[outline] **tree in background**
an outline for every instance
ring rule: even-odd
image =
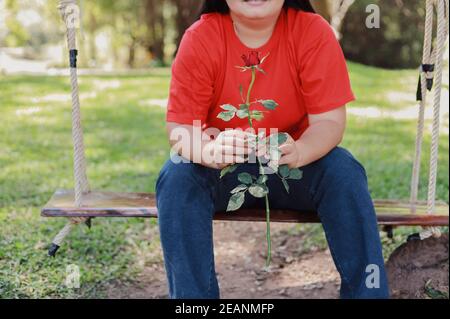
[[[106,61],[113,62],[114,67],[127,66],[131,68],[147,65],[149,60],[153,61],[152,65],[163,65],[170,60],[185,31],[196,19],[203,1],[199,0],[94,0],[79,0],[82,14],[82,36],[79,41],[80,57],[80,65],[85,67],[103,65]],[[374,0],[311,0],[315,9],[327,19],[336,31],[347,57],[360,63],[389,68],[399,68],[416,67],[420,62],[422,47],[425,9],[423,0],[394,0],[390,1]],[[4,19],[1,43],[10,47],[24,46],[29,57],[37,57],[41,47],[65,43],[64,36],[65,30],[56,7],[58,1],[24,0],[0,0],[3,5],[2,15]],[[368,29],[365,24],[367,16],[366,9],[370,3],[380,6],[380,29]],[[39,23],[30,24],[23,20],[23,11],[36,11],[42,17]],[[101,46],[97,45],[100,39]]]
[[[108,31],[111,51],[108,53],[113,56],[115,61],[119,60],[121,50],[126,48],[127,55],[125,64],[132,69],[135,65],[136,51],[140,45],[144,47],[147,41],[148,33],[144,8],[146,2],[140,1],[95,0],[97,1],[79,1],[81,8],[83,39],[80,43],[80,47],[88,49],[84,53],[89,62],[89,66],[94,66],[102,62],[98,59],[96,38],[100,32]]]
[[[342,29],[343,37],[341,44],[347,57],[352,60],[361,63],[380,67],[391,68],[416,68],[420,63],[424,28],[425,10],[425,2],[422,0],[397,0],[393,1],[371,0],[358,0],[350,9],[347,17]],[[380,28],[376,28],[370,29],[366,27],[366,19],[368,15],[365,10],[369,4],[373,4],[378,5],[381,11],[380,18]]]
[[[82,13],[83,25],[83,32],[88,40],[88,44],[89,49],[87,55],[91,61],[90,65],[97,65],[96,48],[95,38],[100,31],[109,30],[112,52],[115,62],[120,59],[122,49],[127,48],[127,54],[125,63],[130,69],[136,66],[137,52],[140,50],[151,54],[151,58],[157,61],[160,66],[165,64],[166,29],[167,19],[171,18],[164,15],[166,4],[163,0],[144,0],[126,1],[104,0],[99,0],[95,1],[80,1]]]
[[[148,32],[146,41],[146,47],[149,52],[160,64],[164,64],[165,52],[166,23],[166,21],[164,14],[164,10],[166,6],[163,0],[143,0],[145,8],[145,21],[147,26]]]
[[[340,39],[342,38],[341,30],[345,17],[351,5],[356,1],[352,0],[312,0],[311,2],[316,11],[329,21],[335,32],[337,38]]]
[[[198,15],[204,1],[194,0],[173,0],[171,1],[176,8],[175,24],[176,28],[177,35],[176,40],[176,46],[177,48],[185,31],[195,20],[198,16]]]
[[[5,23],[7,31],[6,36],[4,41],[7,46],[15,47],[24,45],[28,41],[30,36],[26,29],[22,26],[20,22],[18,21],[17,16],[19,12],[19,4],[17,0],[6,0],[5,7],[7,13]]]

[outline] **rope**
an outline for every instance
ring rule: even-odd
[[[415,148],[415,154],[412,174],[411,187],[411,194],[410,201],[414,212],[415,212],[418,194],[420,170],[420,161],[422,154],[424,123],[424,119],[427,93],[427,80],[430,76],[429,72],[424,72],[426,71],[421,67],[420,82],[421,90],[419,114],[418,118]],[[432,1],[428,0],[426,2],[426,16],[425,27],[424,42],[422,63],[423,65],[432,64],[431,58],[432,42],[433,16],[433,5]]]
[[[58,8],[67,28],[67,40],[70,57],[70,75],[71,87],[72,109],[72,132],[74,159],[74,183],[75,205],[81,208],[82,202],[83,194],[89,192],[89,185],[86,172],[86,165],[81,116],[76,60],[77,56],[76,37],[76,23],[79,18],[79,8],[76,0],[60,0]],[[64,227],[55,237],[52,243],[59,247],[64,239],[70,232],[73,226],[83,222],[87,222],[88,218],[69,218],[69,222]]]
[[[77,0],[61,0],[59,8],[62,16],[67,28],[67,39],[69,52],[71,52],[71,59],[70,76],[72,92],[72,134],[74,153],[74,168],[75,190],[75,206],[82,207],[82,194],[89,191],[89,186],[86,173],[86,166],[83,136],[81,121],[81,114],[79,98],[79,93],[77,72],[76,65],[76,31],[74,21],[68,19],[72,18],[70,8],[74,8],[77,4]]]
[[[431,84],[435,84],[433,104],[432,138],[431,143],[430,165],[427,200],[427,214],[433,214],[435,210],[436,194],[436,185],[438,162],[439,136],[440,116],[440,108],[442,84],[443,58],[446,40],[448,32],[448,11],[449,5],[448,0],[426,0],[426,15],[423,58],[422,62],[420,88],[420,106],[416,140],[416,148],[411,185],[411,204],[414,211],[417,200],[420,168],[420,161],[423,141],[424,121],[424,112],[426,104],[427,89],[431,89]],[[421,239],[427,238],[431,236],[440,237],[440,230],[435,227],[427,227],[420,235]],[[434,50],[432,50],[433,30],[433,21],[434,7],[436,7],[437,19],[436,45]]]
[[[52,244],[56,245],[59,247],[62,243],[64,239],[71,231],[73,227],[80,223],[86,222],[86,218],[81,217],[77,218],[73,217],[74,218],[70,218],[68,223],[64,226],[54,238],[52,242]]]
[[[434,213],[435,209],[436,193],[436,186],[438,162],[440,115],[441,93],[442,88],[443,58],[447,33],[448,15],[447,11],[448,5],[448,0],[437,0],[435,4],[437,12],[437,39],[435,55],[435,64],[436,70],[435,79],[435,87],[433,105],[433,113],[432,136],[431,147],[430,166],[427,203],[427,212],[430,214]],[[432,228],[431,231],[433,236],[438,237],[440,236],[440,232],[438,228]]]

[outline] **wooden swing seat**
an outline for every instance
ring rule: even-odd
[[[40,214],[46,217],[130,217],[157,218],[157,212],[155,195],[151,193],[123,193],[92,191],[83,197],[84,206],[80,208],[74,206],[74,192],[70,190],[57,190]],[[434,214],[426,214],[426,201],[417,202],[414,209],[408,201],[390,200],[375,200],[374,203],[376,207],[378,224],[389,226],[449,226],[449,209],[447,203],[440,201],[436,202],[436,209]],[[312,211],[273,210],[271,212],[271,221],[275,222],[298,223],[320,223],[317,213]],[[242,209],[235,212],[216,212],[214,220],[242,221],[265,221],[265,212],[260,209]]]

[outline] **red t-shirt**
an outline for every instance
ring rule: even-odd
[[[287,132],[297,140],[308,126],[307,114],[319,114],[344,105],[354,99],[350,84],[345,58],[333,31],[326,20],[319,15],[290,9],[281,11],[271,38],[259,48],[250,48],[243,44],[236,34],[229,14],[210,13],[202,15],[200,19],[187,29],[181,41],[177,55],[173,63],[167,114],[166,121],[192,125],[194,120],[201,120],[203,128],[213,127],[223,130],[229,128],[249,128],[248,120],[236,117],[227,123],[216,116],[224,110],[219,107],[224,104],[232,104],[237,107],[242,101],[239,89],[241,83],[245,95],[251,79],[251,71],[243,72],[235,66],[244,66],[242,55],[256,50],[261,57],[270,54],[261,66],[267,74],[258,72],[251,99],[270,99],[276,101],[279,105],[276,109],[265,113],[263,121],[254,121],[254,128],[275,128],[282,132]],[[262,105],[252,104],[251,108],[257,110],[265,110]]]

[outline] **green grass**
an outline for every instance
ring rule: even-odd
[[[70,245],[64,245],[56,259],[46,257],[47,244],[66,221],[62,219],[45,219],[40,217],[40,208],[48,199],[56,188],[71,188],[73,184],[72,176],[70,102],[41,98],[56,95],[68,96],[70,88],[68,79],[59,77],[33,77],[13,76],[0,78],[0,99],[2,124],[0,128],[0,234],[0,297],[6,298],[65,297],[101,297],[103,292],[99,287],[111,280],[131,280],[140,269],[135,259],[139,255],[139,265],[157,261],[151,252],[159,248],[159,241],[155,233],[155,222],[138,219],[111,219],[94,220],[94,226],[90,231],[85,227],[79,227],[71,234]],[[157,174],[168,154],[164,122],[165,115],[162,108],[143,105],[142,100],[165,98],[168,91],[169,72],[165,68],[147,76],[85,77],[80,78],[80,91],[84,93],[98,89],[101,84],[120,83],[120,87],[105,89],[94,96],[82,100],[86,150],[89,163],[88,172],[92,189],[153,192]],[[66,265],[77,264],[82,272],[82,289],[73,291],[65,288]],[[34,109],[38,111],[31,114],[25,112]]]
[[[382,108],[388,110],[397,110],[409,106],[414,105],[415,101],[418,76],[417,70],[385,70],[353,63],[349,63],[349,67],[353,89],[358,101],[358,106]]]
[[[40,210],[56,188],[71,188],[73,184],[72,173],[70,113],[70,102],[65,98],[70,92],[69,79],[62,77],[0,76],[0,234],[0,298],[34,298],[103,297],[105,284],[111,281],[131,281],[145,265],[160,261],[158,256],[159,242],[155,221],[136,219],[95,219],[93,228],[77,227],[59,253],[57,258],[48,258],[45,253],[49,241],[65,222],[63,219],[47,219],[40,217]],[[83,76],[80,80],[80,91],[84,94],[97,91],[97,95],[85,96],[82,100],[89,177],[92,189],[152,192],[159,169],[169,154],[164,127],[165,109],[142,102],[151,99],[161,99],[167,96],[170,78],[169,69],[158,69],[146,75],[110,76]],[[415,133],[415,121],[398,121],[382,119],[368,119],[350,116],[344,144],[366,167],[369,177],[370,188],[374,198],[408,198],[410,175]],[[360,107],[372,106],[397,110],[414,104],[416,71],[386,71],[350,63],[352,81],[358,100],[355,105]],[[441,135],[439,164],[438,197],[448,202],[448,135]],[[72,290],[65,288],[66,266],[78,264],[82,277],[82,289]],[[305,244],[305,250],[316,245],[324,246],[323,232],[317,230],[320,226],[300,225],[297,230],[306,233],[310,239]],[[386,255],[413,230],[403,227],[397,231],[394,244],[383,238]],[[387,101],[388,92],[398,92],[405,96],[411,94],[411,105],[404,99],[394,103]],[[424,160],[420,182],[425,185],[427,169]],[[425,157],[429,155],[429,136],[425,140]],[[426,198],[423,188],[419,196]]]

